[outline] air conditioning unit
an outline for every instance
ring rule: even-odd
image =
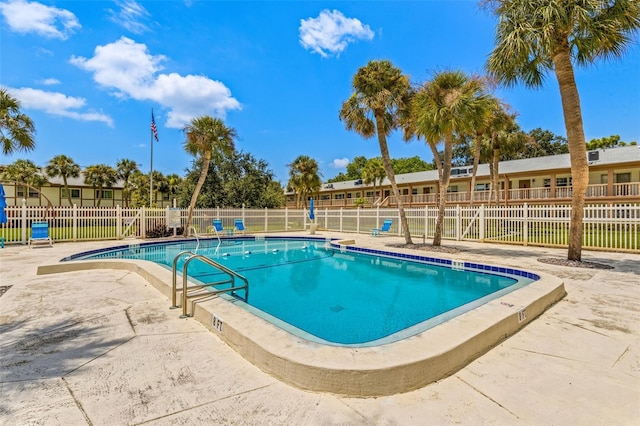
[[[363,184],[363,180],[361,179],[359,179],[355,181],[354,184],[355,185],[361,185]]]
[[[598,161],[599,159],[599,151],[592,151],[588,152],[588,161]]]

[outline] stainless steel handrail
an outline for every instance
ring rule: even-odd
[[[249,292],[249,285],[248,281],[244,276],[221,264],[203,255],[199,255],[191,252],[181,252],[174,258],[173,267],[173,276],[174,276],[172,300],[175,306],[177,289],[176,286],[177,262],[179,257],[186,254],[190,255],[186,260],[183,266],[182,306],[183,310],[181,318],[189,317],[187,310],[187,303],[188,299],[187,288],[187,271],[189,263],[193,260],[200,260],[212,266],[229,275],[229,280],[199,285],[192,285],[188,289],[204,288],[227,283],[231,283],[231,287],[224,289],[216,289],[197,296],[203,296],[217,294],[225,292],[230,292],[235,295],[235,291],[245,289],[245,295],[244,300],[248,302]],[[242,280],[245,285],[235,287],[235,278]]]

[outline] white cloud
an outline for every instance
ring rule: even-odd
[[[107,115],[97,112],[79,112],[75,110],[85,107],[86,102],[84,98],[73,97],[57,92],[51,92],[30,88],[8,89],[13,96],[21,102],[22,108],[40,110],[49,114],[61,116],[83,121],[94,121],[103,122],[112,127],[113,123],[112,118]]]
[[[166,58],[161,55],[151,55],[146,46],[123,36],[119,41],[96,47],[93,58],[71,57],[71,63],[85,70],[92,72],[94,80],[103,87],[114,90],[115,96],[132,98],[138,100],[150,100],[170,109],[167,115],[166,127],[181,128],[193,118],[202,115],[213,115],[224,119],[227,111],[241,108],[240,103],[232,97],[229,89],[222,83],[203,76],[192,75],[182,76],[176,73],[159,73],[162,69],[161,62]]]
[[[120,8],[119,11],[110,10],[111,17],[111,21],[122,26],[129,31],[135,34],[140,34],[149,30],[149,28],[142,21],[150,16],[149,12],[141,5],[134,0],[122,0],[120,1],[116,1],[116,5]]]
[[[368,25],[363,25],[362,22],[354,18],[346,18],[341,12],[336,10],[331,11],[324,9],[317,18],[303,19],[299,28],[300,42],[304,48],[319,54],[324,57],[331,55],[338,55],[345,50],[349,43],[359,40],[370,40],[374,37],[374,33]]]
[[[11,29],[20,33],[29,33],[33,32],[49,38],[67,39],[70,34],[81,27],[80,23],[74,14],[67,10],[61,9],[35,2],[28,2],[25,0],[11,0],[0,4],[0,12],[4,17]]]
[[[341,169],[345,168],[349,163],[351,161],[347,158],[343,158],[339,159],[334,159],[331,164],[331,167],[337,169]]]
[[[48,78],[40,81],[41,84],[46,85],[57,85],[61,83],[58,79],[52,78]]]

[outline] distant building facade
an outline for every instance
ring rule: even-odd
[[[569,154],[499,162],[498,170],[499,182],[498,201],[499,205],[530,204],[570,204],[572,195],[572,180]],[[627,146],[588,152],[589,170],[589,182],[586,202],[592,204],[640,203],[640,146]],[[325,183],[314,197],[316,208],[394,207],[398,205],[388,178],[375,188],[372,184],[367,185],[361,179],[341,182]],[[490,169],[488,164],[480,164],[476,175],[475,188],[471,188],[472,166],[454,167],[447,193],[447,203],[462,205],[496,203],[491,197]],[[437,170],[395,175],[404,207],[436,205],[439,191]],[[295,207],[295,193],[286,193],[288,207]]]

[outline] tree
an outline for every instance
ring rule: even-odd
[[[67,199],[70,206],[74,206],[71,197],[71,193],[68,186],[68,178],[78,178],[80,174],[80,166],[69,157],[65,155],[57,155],[51,159],[45,169],[46,174],[50,177],[62,176],[63,184],[67,195]]]
[[[197,182],[190,200],[187,220],[184,233],[188,237],[191,232],[190,228],[194,209],[201,189],[206,179],[212,156],[230,152],[234,150],[234,140],[236,136],[236,132],[234,128],[227,127],[221,119],[208,116],[201,116],[191,120],[190,124],[184,127],[183,130],[186,135],[184,146],[186,152],[203,161],[200,176]]]
[[[293,162],[288,165],[290,169],[289,174],[289,180],[288,185],[293,189],[296,194],[296,208],[300,208],[301,200],[305,208],[307,207],[307,200],[308,196],[319,190],[321,185],[321,181],[319,171],[319,167],[317,161],[305,155],[299,155]]]
[[[20,112],[20,102],[11,96],[6,89],[0,87],[0,143],[2,146],[2,154],[7,155],[17,152],[27,152],[35,149],[35,143],[34,139],[35,127],[33,122],[30,117]]]
[[[134,160],[126,159],[122,159],[117,162],[116,167],[117,175],[119,179],[123,181],[123,199],[124,207],[128,208],[130,204],[133,190],[131,179],[135,172],[139,171],[138,164]]]
[[[401,117],[409,107],[412,92],[408,76],[405,75],[388,60],[369,61],[366,66],[359,68],[352,80],[353,93],[342,105],[339,115],[340,120],[344,122],[347,130],[354,131],[368,139],[377,136],[385,172],[391,184],[394,195],[397,200],[402,229],[406,244],[413,244],[403,204],[395,178],[388,147],[387,138],[391,132],[399,127]]]
[[[571,164],[573,190],[568,252],[568,260],[581,260],[583,211],[589,174],[581,108],[573,64],[588,65],[601,58],[621,57],[627,45],[632,42],[632,36],[640,27],[640,3],[636,0],[571,0],[557,1],[535,0],[486,0],[487,4],[499,18],[496,33],[496,44],[487,61],[487,70],[500,83],[509,87],[521,81],[528,87],[540,87],[547,72],[553,70],[559,85]]]
[[[93,187],[97,194],[97,202],[95,206],[99,207],[104,194],[104,189],[113,187],[113,186],[117,181],[117,171],[113,168],[105,164],[98,164],[89,166],[84,170],[85,182]]]
[[[381,158],[375,158],[368,160],[362,170],[362,176],[364,183],[368,185],[373,183],[374,194],[374,198],[378,196],[376,188],[379,183],[380,185],[386,176],[386,172]]]
[[[6,166],[0,175],[0,179],[10,181],[12,181],[30,186],[39,189],[48,183],[48,181],[45,176],[43,176],[39,168],[30,160],[19,159],[13,163]]]
[[[593,139],[587,143],[586,148],[587,150],[591,150],[612,148],[624,146],[628,146],[626,142],[622,141],[619,135],[614,135],[598,139]],[[628,144],[629,145],[636,145],[637,143],[635,141]]]
[[[435,75],[432,80],[424,84],[414,96],[408,129],[405,129],[405,138],[412,133],[426,141],[432,151],[438,169],[439,181],[438,212],[433,242],[433,246],[440,246],[444,227],[444,214],[447,192],[450,181],[454,135],[473,134],[475,124],[479,121],[478,117],[485,113],[487,100],[484,81],[477,77],[469,77],[460,71],[443,71]],[[441,159],[436,147],[440,141],[444,141],[444,157]]]

